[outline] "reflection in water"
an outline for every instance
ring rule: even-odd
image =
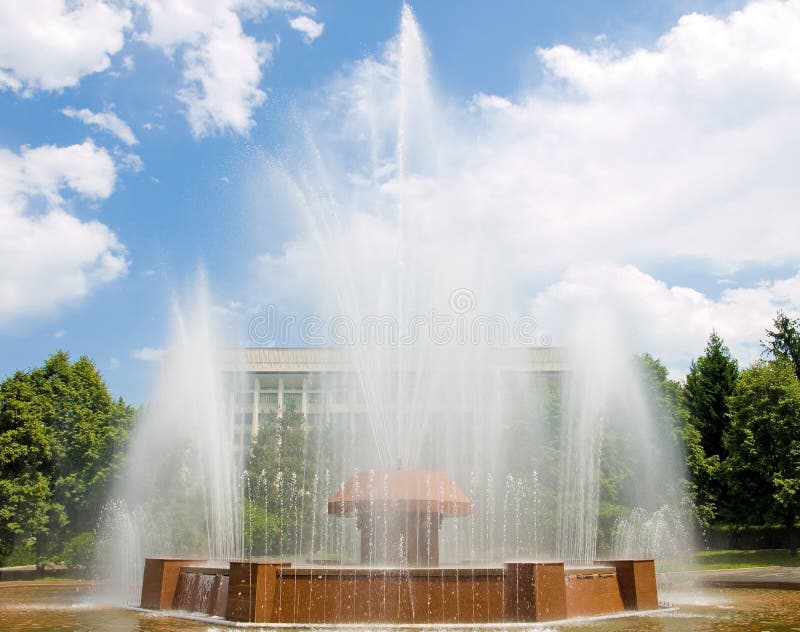
[[[552,630],[606,632],[757,632],[796,632],[800,630],[800,591],[741,589],[709,589],[702,592],[671,595],[673,602],[680,607],[679,611],[656,616],[629,617],[602,621],[578,621],[556,626],[530,626],[535,629]],[[221,625],[182,620],[97,605],[90,584],[66,582],[0,584],[0,630],[11,632],[46,630],[69,632],[96,630],[120,632],[184,632],[195,631],[215,632],[226,628]]]

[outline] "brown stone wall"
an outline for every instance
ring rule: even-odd
[[[563,562],[534,562],[529,563],[506,563],[504,602],[507,621],[552,621],[566,618],[566,600]]]
[[[272,621],[271,616],[277,583],[277,571],[280,567],[289,565],[281,563],[231,562],[230,566],[225,615],[226,619],[243,622],[263,622]]]
[[[505,620],[503,569],[438,569],[384,570],[359,568],[329,569],[290,568],[263,564],[233,562],[231,566],[226,618],[239,621],[298,623],[380,623],[493,622]]]
[[[565,577],[566,601],[567,617],[586,616],[594,616],[619,612],[624,610],[616,573],[614,567],[605,567],[596,569],[591,568],[568,572]]]
[[[189,560],[146,560],[141,607],[164,610],[173,604],[179,573],[183,567],[184,575],[199,572],[216,576],[208,607],[209,612],[233,621],[266,623],[271,622],[308,624],[389,623],[476,623],[514,621],[554,621],[576,616],[590,616],[620,612],[626,608],[645,609],[658,608],[653,561],[615,561],[604,566],[564,571],[563,562],[510,563],[500,567],[470,569],[438,568],[385,569],[345,567],[293,568],[287,563],[263,562],[231,562],[227,578],[222,569],[192,568],[197,562]]]
[[[281,569],[279,573],[278,590],[273,603],[272,621],[291,623],[390,623],[399,622],[416,623],[483,622],[503,620],[503,576],[501,571],[439,569],[402,571],[398,570],[345,569],[331,573],[314,571],[307,569]]]
[[[203,560],[146,558],[145,562],[140,607],[155,610],[166,610],[171,608],[173,601],[179,577],[181,567],[196,565]]]
[[[624,608],[628,610],[650,610],[658,608],[658,598],[655,568],[653,560],[609,560],[601,563],[616,567],[617,574]]]

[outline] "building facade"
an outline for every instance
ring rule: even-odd
[[[365,414],[369,398],[363,390],[370,390],[357,377],[352,350],[344,348],[261,348],[225,349],[223,367],[230,420],[236,430],[237,441],[244,443],[258,431],[270,414],[281,415],[290,408],[300,411],[309,425],[328,424]],[[501,390],[504,384],[563,374],[567,364],[564,349],[552,347],[517,347],[513,348],[493,348],[483,351],[480,375],[476,378],[482,382],[490,380]],[[420,372],[419,350],[408,348],[386,352],[399,355],[398,371],[407,373]]]

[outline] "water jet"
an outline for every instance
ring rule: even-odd
[[[230,379],[227,394],[214,394],[212,381],[201,397],[228,404],[229,423],[215,418],[214,430],[229,434],[210,443],[200,430],[195,440],[213,457],[221,445],[236,446],[244,459],[253,436],[271,439],[269,457],[253,467],[218,459],[227,470],[205,485],[214,493],[173,495],[195,531],[203,532],[197,497],[210,507],[205,525],[220,514],[232,528],[206,527],[208,543],[227,533],[220,545],[182,548],[186,533],[174,528],[173,547],[146,545],[140,606],[165,610],[185,608],[223,615],[229,621],[292,624],[462,624],[548,621],[658,608],[655,563],[631,547],[622,560],[597,560],[612,554],[598,545],[602,460],[631,465],[631,507],[653,490],[666,490],[653,452],[665,448],[630,366],[627,352],[592,319],[584,357],[562,362],[558,350],[503,339],[524,312],[522,285],[505,254],[492,251],[485,232],[495,221],[491,201],[448,197],[456,187],[437,186],[439,174],[446,170],[445,184],[471,180],[473,145],[460,146],[446,161],[439,153],[448,123],[430,82],[427,50],[411,8],[403,6],[400,31],[381,58],[358,65],[336,104],[345,110],[328,147],[322,134],[304,133],[300,159],[267,164],[262,174],[275,190],[275,206],[291,208],[302,221],[302,238],[288,245],[286,257],[297,256],[298,282],[308,282],[316,321],[353,326],[354,342],[323,341],[336,349],[249,349],[244,354],[257,357],[244,380]],[[196,358],[213,357],[196,345],[186,359],[172,364],[185,367],[178,384],[196,369]],[[370,146],[334,153],[343,136]],[[456,222],[436,212],[456,205],[462,210]],[[179,483],[186,466],[163,479]],[[155,529],[143,520],[143,543]],[[197,562],[197,550],[208,550],[209,562]],[[433,330],[445,315],[449,331]],[[293,281],[280,270],[269,278]],[[143,436],[142,452],[153,450]]]

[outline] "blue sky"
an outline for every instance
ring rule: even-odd
[[[37,365],[58,347],[93,358],[114,391],[136,403],[144,402],[155,365],[142,350],[164,348],[169,328],[171,297],[190,286],[199,265],[204,266],[219,306],[247,304],[258,255],[283,253],[287,243],[303,243],[290,222],[259,197],[258,166],[265,155],[280,154],[299,113],[326,107],[324,88],[340,77],[351,82],[364,58],[378,58],[399,27],[400,2],[249,0],[237,3],[194,0],[92,1],[77,5],[59,0],[0,1],[0,185],[0,299],[0,376]],[[723,125],[730,134],[716,151],[754,158],[730,165],[730,174],[754,173],[760,184],[728,201],[722,184],[687,204],[717,210],[695,229],[708,243],[694,247],[679,233],[657,246],[625,250],[612,241],[587,264],[582,255],[566,258],[530,282],[529,305],[544,315],[609,279],[617,279],[618,302],[630,319],[648,317],[630,310],[646,296],[667,320],[657,341],[644,337],[635,344],[665,358],[676,374],[700,351],[710,327],[718,327],[743,360],[753,359],[753,344],[778,306],[792,312],[800,303],[797,251],[785,236],[796,231],[797,178],[772,167],[767,178],[756,174],[758,156],[776,155],[784,165],[797,151],[798,128],[784,118],[798,96],[797,49],[779,28],[800,18],[797,2],[658,2],[417,2],[412,5],[426,41],[439,99],[467,117],[460,131],[470,131],[469,116],[480,118],[481,132],[501,139],[545,108],[553,121],[570,107],[581,117],[635,118],[625,104],[641,99],[653,110],[677,111],[664,120],[687,122],[700,144]],[[678,198],[650,219],[613,215],[637,237],[641,228],[669,234],[669,217],[678,225],[694,224],[696,217],[682,215]],[[723,217],[740,218],[751,190],[755,198],[747,203],[765,213],[762,224],[735,220],[715,238],[711,229]],[[584,140],[535,120],[538,129],[565,135],[556,145],[581,155]],[[646,85],[644,77],[669,65],[674,92]],[[676,160],[695,171],[714,160],[715,152],[687,151],[686,159]],[[639,178],[615,155],[612,182]],[[659,182],[630,196],[663,198]],[[707,17],[678,29],[680,17],[695,12]],[[704,90],[710,91],[687,111],[679,105]],[[636,50],[659,52],[651,66]],[[65,223],[41,229],[56,213]],[[242,339],[245,332],[232,328],[230,339]],[[515,157],[508,170],[526,168]],[[621,130],[620,142],[638,132]],[[596,128],[613,127],[597,118]],[[707,245],[718,237],[728,245]],[[685,72],[693,81],[674,78]]]

